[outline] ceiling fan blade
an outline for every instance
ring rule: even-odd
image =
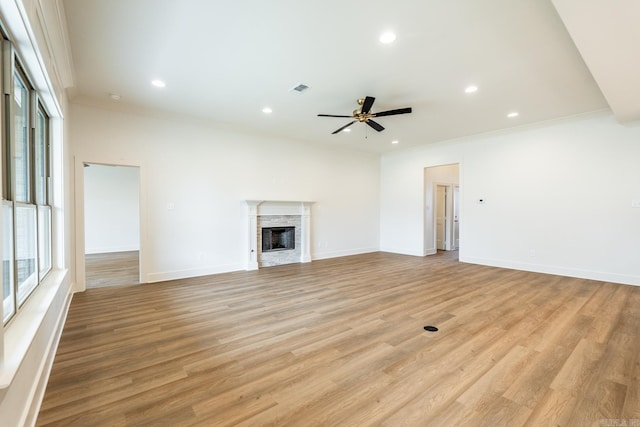
[[[370,119],[366,121],[367,124],[374,129],[379,132],[383,131],[385,129],[383,126],[376,122]]]
[[[357,120],[355,120],[338,129],[333,132],[332,133],[332,134],[336,134],[340,132],[353,124],[357,122]]]
[[[394,115],[410,113],[412,112],[412,108],[410,107],[405,108],[397,109],[385,111],[372,114],[372,117],[378,117]]]
[[[336,115],[322,114],[318,114],[319,117],[329,117],[346,118],[353,118],[353,116],[343,115]]]
[[[369,113],[373,104],[375,100],[375,98],[374,97],[366,96],[362,106],[361,109],[361,113]]]

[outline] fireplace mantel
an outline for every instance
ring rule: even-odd
[[[311,201],[260,200],[245,200],[248,210],[248,226],[249,248],[246,266],[246,270],[255,270],[259,268],[258,259],[258,239],[257,220],[258,216],[269,215],[299,215],[301,218],[301,251],[300,262],[305,263],[311,261],[310,250],[311,246],[310,237],[310,227],[311,205],[315,202]]]

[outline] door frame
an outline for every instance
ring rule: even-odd
[[[139,239],[140,243],[139,254],[139,283],[146,283],[147,273],[145,260],[147,236],[147,226],[143,218],[146,218],[146,203],[145,205],[146,183],[143,165],[137,164],[129,164],[116,161],[112,162],[108,162],[90,159],[84,159],[74,156],[74,188],[75,210],[75,249],[72,256],[75,260],[75,283],[74,292],[81,292],[86,290],[85,240],[84,183],[84,164],[90,164],[112,166],[117,166],[134,167],[138,168],[139,184],[139,222],[140,234]]]
[[[453,223],[452,236],[452,250],[458,250],[460,246],[459,242],[460,238],[460,184],[453,184],[452,207],[452,218]],[[457,226],[457,234],[456,231],[456,224]]]

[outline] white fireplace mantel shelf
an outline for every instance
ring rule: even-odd
[[[255,270],[259,268],[258,259],[258,241],[257,218],[262,215],[297,215],[301,216],[301,251],[300,262],[311,262],[310,250],[311,246],[310,237],[310,224],[311,206],[315,201],[264,200],[244,200],[248,208],[249,246],[246,269],[249,270]]]

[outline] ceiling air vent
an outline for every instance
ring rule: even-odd
[[[302,93],[308,90],[310,87],[307,85],[301,83],[291,89],[290,91],[301,93]]]

